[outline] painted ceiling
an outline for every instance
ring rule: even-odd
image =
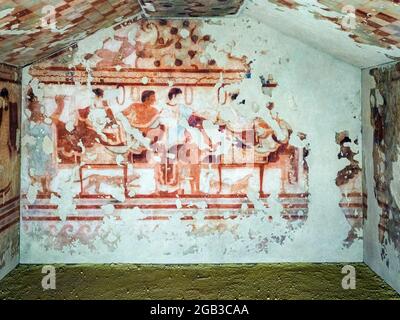
[[[0,62],[18,66],[23,66],[46,57],[101,29],[114,25],[135,17],[161,18],[233,16],[250,17],[329,54],[358,67],[367,67],[395,60],[400,56],[400,0],[215,0],[198,0],[194,1],[180,0],[0,0]]]
[[[245,0],[198,0],[194,1],[180,0],[139,0],[146,14],[153,17],[203,17],[222,16],[236,14],[240,8],[244,1]]]
[[[351,64],[362,68],[381,64],[395,60],[400,56],[400,0],[272,0],[248,0],[242,12],[288,35]]]
[[[16,0],[0,0],[0,62],[21,66],[31,63],[61,49],[74,42],[103,28],[113,25],[122,20],[139,13],[141,9],[138,3],[134,0]]]

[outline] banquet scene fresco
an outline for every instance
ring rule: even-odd
[[[273,95],[280,82],[272,72],[254,72],[251,58],[217,46],[214,36],[203,31],[203,23],[196,20],[133,20],[113,28],[112,35],[91,41],[96,43],[92,50],[76,46],[25,69],[22,149],[25,156],[22,170],[23,198],[23,253],[29,263],[35,251],[43,247],[53,252],[52,259],[62,250],[99,252],[102,245],[112,252],[124,246],[122,223],[140,233],[148,232],[165,236],[164,227],[170,232],[187,232],[188,237],[229,235],[240,239],[237,229],[253,224],[258,228],[268,230],[270,236],[262,236],[258,229],[254,237],[248,232],[260,252],[267,252],[271,241],[282,246],[295,230],[302,227],[307,220],[309,203],[309,170],[307,159],[310,151],[306,132],[294,131],[290,123],[280,116]],[[353,181],[345,181],[340,184],[346,186],[353,198],[344,195],[339,205],[347,218],[351,231],[342,244],[348,247],[361,236],[355,230],[360,228],[359,217],[352,214],[361,211],[361,186]],[[82,261],[72,253],[72,261]],[[97,258],[107,262],[110,256]],[[137,222],[126,222],[127,217]]]
[[[400,55],[400,1],[318,0],[107,0],[24,1],[3,0],[0,9],[0,279],[4,286],[0,293],[7,297],[15,290],[22,296],[35,291],[18,289],[20,274],[54,266],[64,272],[79,265],[97,272],[97,266],[119,266],[144,273],[142,266],[172,270],[223,267],[269,267],[275,264],[317,265],[331,272],[339,266],[337,278],[354,279],[344,271],[369,272],[373,282],[379,278],[400,293]],[[364,287],[357,282],[356,289],[341,293],[362,298]],[[51,292],[38,287],[40,297],[48,297]],[[335,282],[339,292],[345,282]]]

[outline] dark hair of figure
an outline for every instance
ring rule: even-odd
[[[143,92],[141,96],[141,101],[144,102],[150,97],[150,96],[155,95],[155,91],[151,90],[147,90]]]
[[[182,94],[182,90],[179,88],[173,88],[169,90],[168,96],[169,100],[171,100],[179,94]]]
[[[92,90],[94,94],[98,97],[103,97],[104,95],[104,91],[102,89],[98,88]]]
[[[29,88],[28,92],[27,93],[27,98],[29,102],[37,101],[37,97],[35,96],[33,91],[32,88]]]

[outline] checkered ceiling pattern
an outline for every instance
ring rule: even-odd
[[[136,0],[9,0],[0,0],[0,62],[21,66],[25,65],[42,58],[63,48],[73,42],[95,32],[100,29],[115,24],[122,19],[127,18],[139,13],[141,9]]]
[[[205,17],[230,15],[238,13],[242,5],[246,8],[244,0],[87,0],[0,0],[0,62],[18,66],[23,66],[46,57],[99,30],[140,14],[151,18],[186,17]],[[291,0],[250,0],[254,1],[267,1],[295,10],[303,6],[307,6],[308,11],[312,13],[316,19],[328,20],[342,28],[343,9],[349,6],[354,8],[356,19],[356,26],[349,30],[345,30],[354,41],[381,47],[400,47],[400,0],[311,0],[307,1]]]
[[[153,17],[201,17],[222,16],[236,14],[239,10],[244,0],[198,0],[194,1],[180,0],[139,0],[146,14]]]
[[[312,1],[309,1],[309,9],[317,19],[328,20],[336,24],[345,31],[349,32],[350,37],[359,43],[388,47],[393,46],[400,48],[400,0],[317,0],[316,3],[322,5],[324,12],[317,11],[315,4],[313,9]],[[305,5],[304,1],[292,0],[267,0],[273,3],[295,10]],[[350,28],[343,27],[342,18],[347,15],[349,18],[354,17],[354,27],[349,25]],[[336,17],[330,13],[337,13]],[[348,20],[349,24],[352,22]]]
[[[356,42],[374,45],[378,44],[384,47],[388,47],[392,45],[400,48],[400,0],[373,1],[359,0],[344,1],[320,0],[319,2],[331,10],[338,12],[349,10],[354,6],[356,18],[356,24],[354,30],[350,30],[351,36]],[[340,24],[340,22],[335,23]]]
[[[177,0],[170,1],[158,0],[141,1],[135,0],[0,0],[0,62],[17,66],[21,66],[31,63],[47,56],[103,28],[108,27],[138,14],[145,14],[149,16],[162,16],[169,17],[186,16],[190,17],[209,16],[221,16],[236,13],[244,0],[199,0],[195,1]]]

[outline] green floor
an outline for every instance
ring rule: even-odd
[[[43,290],[41,284],[43,275],[41,271],[43,266],[33,265],[21,265],[0,282],[0,299],[399,299],[400,296],[371,271],[365,264],[352,264],[356,269],[356,290],[343,290],[341,284],[343,275],[341,271],[343,264],[261,264],[257,265],[193,265],[183,266],[125,265],[56,265],[56,290]]]

